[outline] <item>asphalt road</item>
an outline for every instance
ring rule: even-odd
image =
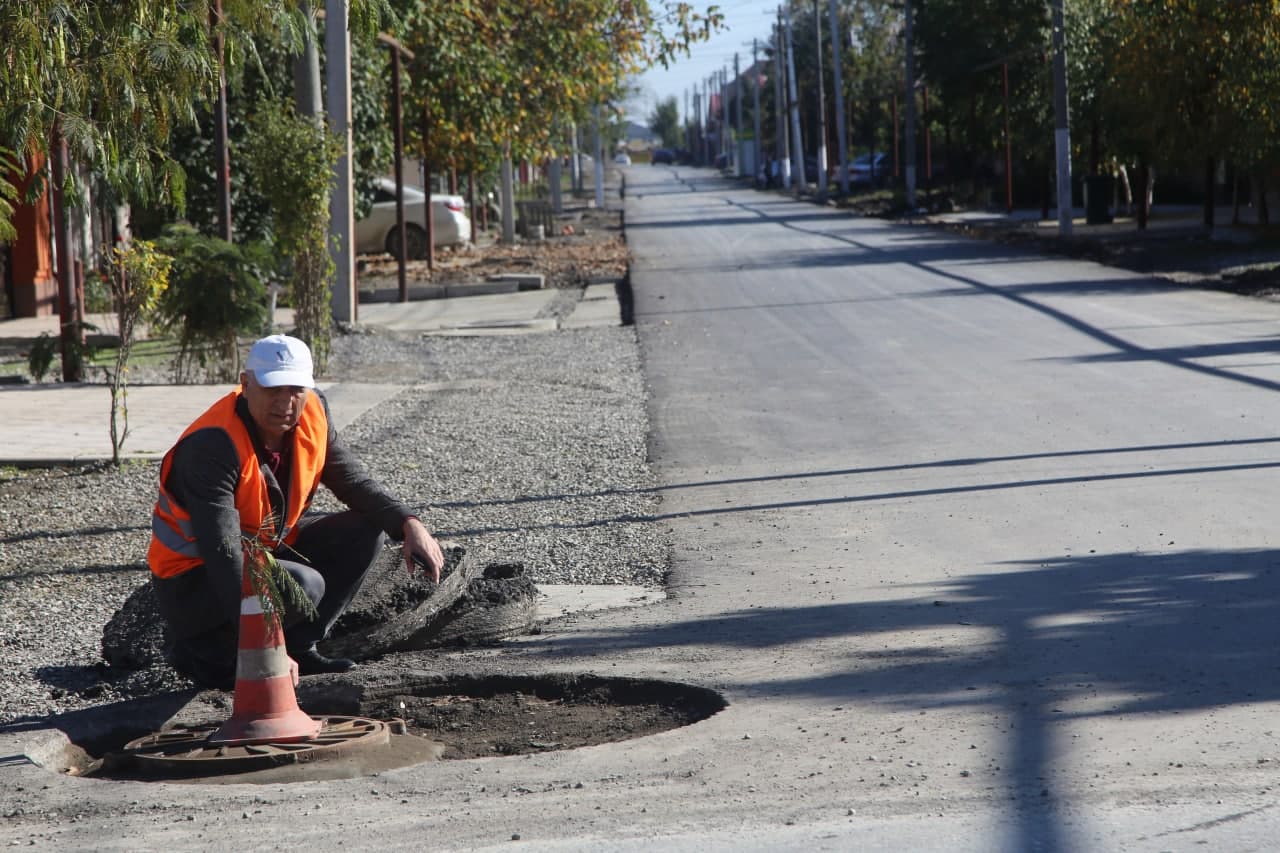
[[[749,723],[755,748],[792,770],[773,779],[769,808],[754,807],[748,825],[775,826],[790,806],[856,810],[836,836],[882,849],[908,849],[875,829],[877,817],[910,815],[930,850],[1267,849],[1274,843],[1279,574],[1273,511],[1279,484],[1280,305],[1183,289],[1093,264],[1049,259],[983,243],[846,216],[671,169],[631,169],[628,178],[628,241],[635,254],[636,316],[652,390],[653,450],[678,543],[676,586],[697,602],[686,620],[633,638],[637,644],[707,644],[707,668],[763,723]]]
[[[931,231],[850,217],[680,168],[639,166],[628,169],[626,203],[637,328],[651,392],[652,457],[664,487],[662,519],[675,533],[671,599],[659,605],[592,615],[501,652],[520,671],[559,669],[679,680],[720,689],[731,705],[703,723],[649,738],[538,756],[422,765],[349,780],[273,786],[146,785],[41,777],[0,748],[0,762],[41,811],[66,815],[62,849],[367,849],[1037,851],[1266,850],[1278,835],[1276,725],[1279,579],[1272,521],[1280,476],[1278,304],[1172,287],[1089,263],[1055,260]]]

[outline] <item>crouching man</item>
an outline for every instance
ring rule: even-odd
[[[324,397],[314,387],[312,359],[307,345],[294,337],[275,335],[258,340],[251,349],[238,387],[195,420],[163,459],[148,558],[156,599],[174,642],[167,655],[173,667],[201,685],[225,689],[234,687],[245,540],[257,540],[297,582],[316,608],[314,619],[288,609],[283,615],[286,648],[301,674],[341,672],[354,666],[353,660],[323,656],[316,647],[351,602],[384,544],[384,534],[402,542],[406,569],[412,573],[416,558],[437,582],[445,559],[437,542],[418,518],[367,474],[362,465],[337,437]],[[307,513],[318,486],[326,486],[349,510],[329,514]]]

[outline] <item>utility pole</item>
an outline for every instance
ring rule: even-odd
[[[753,60],[751,70],[753,82],[754,107],[753,109],[754,169],[757,176],[761,173],[763,166],[763,148],[761,136],[762,132],[760,109],[760,75],[757,54],[758,40],[753,37]]]
[[[792,165],[796,178],[802,190],[807,189],[807,180],[805,172],[803,138],[801,133],[794,56],[794,46],[789,8],[784,6],[785,35],[787,47],[788,85],[792,146]]]
[[[735,147],[733,151],[733,159],[735,166],[735,175],[740,178],[743,174],[743,165],[740,154],[743,125],[743,98],[739,57],[739,53],[735,51],[734,60],[734,74],[733,89],[735,98],[736,116],[736,134]]]
[[[1052,18],[1054,57],[1053,61],[1056,169],[1059,225],[1059,235],[1066,238],[1072,234],[1072,200],[1068,98],[1066,70],[1066,53],[1063,0],[1052,0]]]
[[[818,129],[817,152],[817,177],[818,201],[825,203],[827,190],[827,160],[825,106],[825,92],[822,56],[821,16],[819,12],[818,0],[813,0],[813,7],[815,27],[815,51],[817,67],[818,93]]]
[[[844,106],[844,90],[842,80],[842,54],[840,42],[837,9],[837,0],[830,0],[829,9],[835,106],[837,129],[837,152],[840,180],[841,194],[847,196],[849,192],[849,171],[847,161],[847,147],[846,122]]]
[[[778,7],[778,20],[774,30],[775,85],[775,118],[776,128],[775,159],[778,163],[778,169],[781,186],[785,189],[791,189],[790,156],[786,118],[784,109],[785,95],[782,26],[782,18],[781,7]]]
[[[706,134],[704,140],[704,165],[709,166],[713,164],[714,156],[711,140],[711,129],[714,118],[712,94],[712,82],[714,75],[704,78],[704,90],[706,102],[704,106]]]
[[[350,35],[348,25],[349,0],[326,0],[326,106],[330,125],[340,141],[342,152],[334,167],[334,189],[330,204],[330,243],[335,264],[335,276],[331,292],[332,319],[342,322],[353,322],[356,316],[354,252],[351,244],[354,228],[351,111]]]
[[[721,152],[725,157],[726,167],[730,161],[731,157],[729,130],[728,88],[728,69],[723,67],[720,71],[720,90],[722,113],[722,122],[723,132],[721,138]]]
[[[691,133],[688,146],[694,165],[698,165],[701,152],[700,148],[702,135],[701,128],[700,99],[696,81],[693,87],[692,100],[693,112],[691,118]]]
[[[688,87],[684,88],[684,148],[689,149],[691,148],[692,129],[690,119],[690,95]]]
[[[905,64],[906,88],[904,153],[905,165],[905,201],[908,211],[914,210],[916,203],[916,154],[915,150],[916,110],[914,53],[914,13],[912,0],[905,0]]]

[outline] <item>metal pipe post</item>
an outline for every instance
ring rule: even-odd
[[[407,269],[407,233],[404,206],[403,177],[403,141],[401,57],[399,51],[395,46],[391,46],[392,104],[394,167],[394,176],[396,192],[396,229],[400,237],[397,247],[397,277],[400,302],[408,302]]]

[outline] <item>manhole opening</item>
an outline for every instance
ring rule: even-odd
[[[367,716],[404,719],[409,732],[444,744],[443,760],[518,755],[574,748],[632,739],[682,727],[701,721],[723,709],[728,703],[716,692],[682,683],[576,674],[529,676],[448,677],[436,683],[419,681],[398,686],[386,685],[360,703],[358,712]]]
[[[55,760],[41,765],[61,773],[92,778],[170,781],[287,782],[349,777],[436,760],[504,757],[570,749],[627,740],[672,730],[704,720],[728,706],[714,690],[676,682],[599,676],[591,674],[413,676],[399,679],[382,674],[371,685],[352,678],[337,678],[299,692],[302,709],[313,716],[335,713],[397,722],[387,745],[373,744],[358,750],[339,750],[331,757],[320,756],[250,762],[169,760],[148,761],[129,755],[129,744],[152,733],[171,730],[164,719],[129,718],[129,724],[105,728],[97,724],[81,738],[68,731],[72,744]],[[217,728],[222,719],[192,720],[188,711],[177,730],[194,732],[198,741],[203,728]],[[216,694],[201,707],[204,713],[230,705]],[[118,707],[109,715],[117,722],[127,718]]]

